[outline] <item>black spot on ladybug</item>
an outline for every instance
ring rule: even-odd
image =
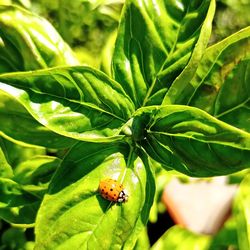
[[[113,195],[116,196],[116,194]]]
[[[104,189],[102,189],[102,192],[104,192]]]
[[[108,195],[108,192],[106,192],[106,195]]]
[[[112,187],[110,190],[111,191],[113,191]]]

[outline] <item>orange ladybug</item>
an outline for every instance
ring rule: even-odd
[[[99,187],[99,191],[102,197],[110,201],[122,203],[122,202],[126,202],[128,200],[128,196],[122,184],[120,183],[116,180],[109,178],[110,179],[105,179],[100,181]]]

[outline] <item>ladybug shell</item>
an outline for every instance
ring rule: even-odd
[[[101,180],[99,186],[99,191],[101,195],[103,198],[113,202],[124,202],[127,200],[127,196],[125,193],[123,185],[117,181],[112,179],[103,179],[105,180]]]

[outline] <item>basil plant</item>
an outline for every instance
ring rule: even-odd
[[[208,46],[215,9],[215,0],[171,0],[127,0],[124,4],[111,58],[104,58],[109,66],[109,74],[88,66],[81,65],[71,48],[66,44],[53,26],[42,17],[15,5],[0,5],[0,146],[0,219],[20,228],[34,228],[35,237],[34,249],[140,249],[140,238],[147,223],[155,192],[155,164],[166,170],[175,170],[191,177],[208,177],[231,174],[250,167],[250,27],[245,28],[215,44]],[[118,180],[126,190],[127,202],[112,202],[102,197],[98,190],[100,182],[106,179]],[[246,226],[250,215],[241,218]],[[244,240],[249,242],[250,236],[246,232]],[[242,203],[243,208],[247,211],[248,203]]]

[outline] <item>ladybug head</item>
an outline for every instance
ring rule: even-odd
[[[118,202],[120,203],[128,201],[128,193],[127,195],[126,190],[122,190],[119,194],[117,201]]]

